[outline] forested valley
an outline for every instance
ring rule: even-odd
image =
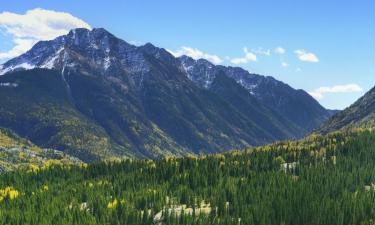
[[[53,165],[39,169],[35,167],[2,174],[0,178],[0,224],[128,224],[249,224],[289,224],[293,225],[308,224],[374,224],[375,208],[375,131],[358,129],[344,132],[336,132],[325,135],[313,135],[300,141],[287,141],[256,148],[198,157],[168,158],[157,160],[125,160],[117,162],[104,162],[80,166],[68,165]]]

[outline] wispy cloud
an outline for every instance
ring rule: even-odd
[[[258,47],[260,48],[254,49],[252,51],[253,53],[258,55],[271,56],[271,50],[269,49],[263,49],[262,47]]]
[[[302,61],[315,63],[319,62],[319,59],[314,53],[308,52],[302,49],[298,49],[300,50],[296,50],[295,53],[297,55],[298,59]]]
[[[12,37],[15,46],[10,50],[6,52],[0,52],[0,59],[5,59],[14,57],[19,55],[30,49],[37,41],[44,40],[50,40],[67,33],[74,28],[86,28],[91,29],[90,25],[82,20],[68,13],[42,9],[41,8],[37,8],[28,11],[24,14],[18,14],[10,12],[4,12],[0,13],[0,28]]]
[[[281,55],[285,54],[286,50],[282,47],[279,47],[275,48],[274,52],[279,55]]]
[[[285,67],[284,68],[291,66],[284,60],[284,55],[286,52],[286,50],[284,48],[279,46],[280,47],[275,48],[274,51],[275,54],[278,55],[279,59],[280,59],[281,67]]]
[[[144,42],[139,41],[135,40],[130,41],[128,42],[133,45],[138,46],[144,45]]]
[[[168,51],[173,55],[176,57],[181,57],[179,56],[186,55],[191,57],[194,59],[200,59],[202,58],[212,62],[212,63],[217,64],[221,63],[222,61],[222,60],[219,56],[212,54],[207,53],[195,48],[183,46],[179,49],[175,51],[170,50],[166,50]]]
[[[254,53],[250,51],[249,51],[247,47],[244,47],[243,52],[244,50],[245,56],[243,57],[230,59],[230,62],[233,64],[245,64],[253,61],[257,61],[257,55]]]
[[[363,90],[364,89],[357,84],[347,84],[345,85],[337,85],[329,87],[320,87],[316,89],[313,91],[309,92],[310,95],[319,100],[324,98],[324,95],[328,93],[345,93],[362,92]]]

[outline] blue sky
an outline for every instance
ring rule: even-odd
[[[103,1],[85,0],[44,1],[40,0],[13,0],[0,3],[0,13],[8,12],[21,15],[36,8],[68,13],[93,27],[103,27],[128,42],[139,44],[150,42],[157,46],[171,50],[176,54],[186,53],[207,58],[225,65],[240,66],[252,72],[272,76],[298,89],[303,89],[313,94],[324,107],[341,109],[349,105],[375,85],[375,13],[374,15],[375,3],[369,0],[345,1],[331,0],[298,1],[294,0],[275,1],[219,1],[203,0],[177,1],[168,0],[148,1],[142,0],[132,1],[124,0],[120,1],[110,0]],[[17,38],[14,33],[9,33],[3,26],[0,33],[0,53],[7,53],[15,47]],[[21,43],[21,50],[30,43]],[[274,52],[280,46],[284,51]],[[0,14],[0,28],[2,23]],[[2,61],[6,60],[3,56]]]

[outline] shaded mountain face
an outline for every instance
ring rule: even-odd
[[[301,130],[302,134],[305,135],[326,121],[335,112],[331,112],[320,105],[316,100],[303,90],[296,90],[286,84],[271,77],[252,74],[242,68],[236,67],[226,67],[219,65],[215,65],[203,59],[195,60],[187,56],[178,57],[181,62],[190,79],[203,88],[209,89],[219,71],[222,71],[224,75],[234,80],[245,89],[261,103],[276,111],[292,123]]]
[[[165,50],[149,44],[138,47],[131,45],[102,29],[75,29],[68,34],[51,41],[43,41],[38,43],[28,52],[3,64],[0,70],[0,99],[0,126],[9,128],[43,147],[49,147],[64,151],[86,161],[122,156],[148,158],[153,158],[171,155],[180,155],[210,153],[253,145],[259,145],[282,139],[297,138],[306,133],[309,128],[301,126],[290,116],[285,116],[279,108],[270,107],[270,101],[277,102],[281,105],[293,106],[307,115],[305,123],[311,123],[313,127],[321,118],[310,118],[311,114],[307,107],[300,109],[301,104],[294,105],[286,102],[301,101],[306,97],[302,91],[296,91],[288,86],[270,78],[249,74],[238,68],[215,66],[205,61],[193,61],[193,65],[187,65],[185,60],[174,57]],[[281,98],[276,91],[268,92],[271,88],[262,84],[267,82],[274,83],[275,90],[281,89]],[[239,82],[239,76],[257,83]],[[288,94],[287,90],[296,95],[283,100]],[[211,72],[203,74],[198,71],[207,69]],[[206,65],[199,68],[197,62],[201,62]],[[317,103],[306,101],[307,105]],[[261,94],[263,88],[266,94]]]
[[[336,114],[319,128],[317,131],[322,133],[326,133],[337,130],[354,127],[371,128],[375,127],[375,88],[371,89],[371,90],[349,107],[342,111]]]

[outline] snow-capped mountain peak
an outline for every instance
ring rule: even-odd
[[[187,56],[176,58],[165,49],[156,47],[149,43],[138,47],[130,44],[118,38],[101,28],[90,30],[81,28],[72,30],[68,34],[49,41],[42,41],[33,46],[28,52],[5,63],[0,68],[0,74],[10,73],[14,71],[38,68],[52,69],[60,72],[70,95],[70,85],[77,81],[74,76],[90,76],[110,85],[105,87],[127,93],[129,90],[141,93],[144,91],[157,92],[157,88],[152,89],[155,84],[165,85],[169,88],[187,86],[192,88],[186,92],[192,92],[200,91],[196,86],[213,91],[226,91],[223,89],[228,83],[228,87],[239,89],[237,94],[252,102],[259,102],[271,110],[277,111],[279,116],[291,121],[295,121],[296,126],[307,132],[310,131],[331,115],[309,95],[303,91],[294,89],[284,83],[273,78],[250,73],[242,68],[226,66],[215,65],[204,59],[196,60]],[[234,95],[231,100],[236,100]],[[7,81],[3,85],[9,85]]]
[[[3,64],[0,68],[0,75],[11,72],[36,68],[41,68],[61,70],[65,67],[72,67],[74,60],[76,68],[75,69],[92,71],[93,69],[102,74],[118,72],[137,73],[146,73],[149,69],[141,51],[136,47],[122,40],[117,38],[101,27],[90,30],[83,28],[79,28],[70,31],[67,35],[62,36],[50,41],[40,41],[27,52],[18,57],[14,58]]]

